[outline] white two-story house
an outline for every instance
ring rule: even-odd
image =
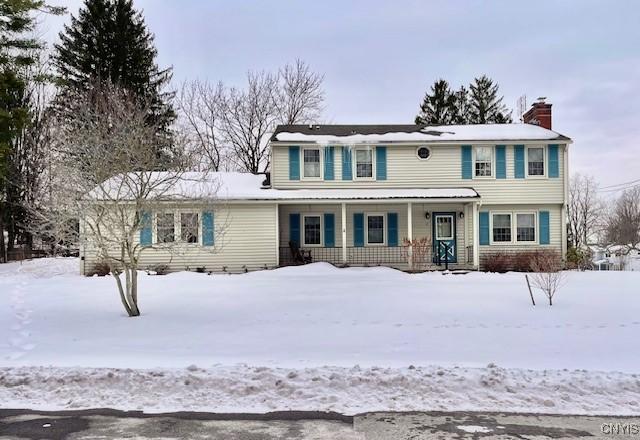
[[[271,171],[267,177],[238,173],[215,173],[219,188],[215,201],[192,203],[183,199],[171,209],[147,214],[151,220],[140,233],[140,243],[150,249],[142,254],[142,266],[166,264],[173,270],[202,268],[207,271],[246,271],[299,263],[324,261],[339,265],[385,265],[405,269],[419,257],[422,268],[429,269],[446,266],[481,270],[484,260],[494,253],[552,249],[564,257],[566,253],[566,215],[569,138],[551,130],[550,105],[539,101],[524,117],[530,123],[450,126],[387,125],[279,125],[270,139]],[[168,236],[175,240],[185,240],[185,250],[179,258],[171,257],[157,244]],[[429,248],[419,256],[408,243],[421,238]],[[83,272],[87,272],[96,259],[83,251]],[[224,224],[224,234],[218,236],[213,232]]]

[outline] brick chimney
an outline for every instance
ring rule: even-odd
[[[541,96],[532,106],[527,112],[523,114],[523,122],[529,124],[538,125],[544,128],[551,130],[552,128],[552,113],[551,109],[552,105],[545,102],[545,98]]]

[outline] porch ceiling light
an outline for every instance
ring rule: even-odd
[[[425,212],[425,217],[428,221],[430,218],[430,214],[429,212]]]
[[[464,212],[460,212],[459,214],[459,218],[462,219],[464,218]]]

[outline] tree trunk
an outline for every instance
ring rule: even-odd
[[[116,281],[119,291],[121,301],[128,315],[128,316],[132,316],[132,312],[131,309],[128,304],[126,298],[126,294],[123,287],[122,282],[120,278],[120,274],[114,270],[112,270],[112,274]]]
[[[551,296],[547,297],[549,298],[549,304],[550,306],[554,305],[552,303],[552,298]]]
[[[139,316],[140,312],[138,307],[137,286],[138,286],[137,279],[137,271],[135,267],[129,269],[131,272],[131,287],[130,285],[131,290],[130,294],[131,300],[131,305],[133,316]]]
[[[2,263],[7,262],[7,258],[5,245],[4,232],[4,228],[3,211],[1,203],[0,205],[0,263]]]

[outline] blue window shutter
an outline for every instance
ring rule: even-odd
[[[375,148],[376,154],[376,180],[387,180],[387,148],[384,146],[378,146]]]
[[[342,180],[352,180],[352,152],[351,147],[344,146],[341,148],[342,152]]]
[[[549,166],[548,177],[555,178],[559,177],[559,150],[558,145],[553,144],[548,146],[548,154]]]
[[[140,242],[142,246],[152,246],[152,213],[146,211],[140,212],[141,219]]]
[[[515,178],[521,179],[525,178],[525,147],[522,145],[514,145],[514,174]]]
[[[332,213],[324,213],[324,243],[325,247],[335,247],[335,215]]]
[[[389,247],[394,247],[398,246],[398,213],[387,213],[387,219],[388,224],[387,226],[388,238],[387,242]]]
[[[461,168],[462,179],[472,179],[472,147],[469,145],[461,145],[461,156],[462,170]]]
[[[549,211],[539,211],[539,244],[545,245],[550,243],[550,239],[549,216]]]
[[[297,245],[301,245],[300,236],[300,214],[296,213],[289,213],[289,225],[290,231],[289,236],[289,240],[296,243]]]
[[[203,243],[202,241],[203,246],[213,246],[215,238],[214,237],[214,212],[202,212],[202,229]]]
[[[289,146],[289,180],[300,180],[300,147],[296,146]]]
[[[496,179],[506,179],[506,147],[503,145],[498,145],[495,147],[496,157]]]
[[[334,146],[326,146],[324,149],[324,180],[334,180]]]
[[[354,213],[353,219],[354,227],[354,239],[353,237],[355,247],[364,247],[364,213]]]
[[[479,245],[489,245],[490,243],[489,217],[489,212],[479,212]]]

